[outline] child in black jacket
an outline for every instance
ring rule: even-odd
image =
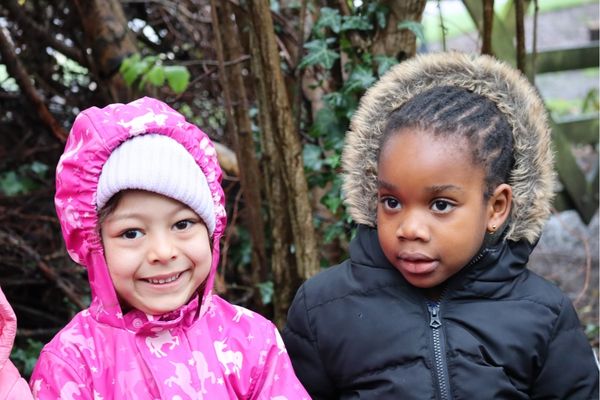
[[[351,243],[349,259],[307,281],[297,292],[283,337],[297,374],[314,399],[598,399],[598,366],[569,299],[560,290],[526,268],[529,255],[536,244],[550,209],[554,179],[551,140],[544,106],[530,83],[515,70],[489,57],[445,53],[420,56],[397,65],[366,93],[352,121],[343,155],[345,201],[354,220],[359,224],[357,236]]]

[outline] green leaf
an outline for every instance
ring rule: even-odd
[[[31,171],[37,175],[38,176],[42,178],[44,177],[46,173],[49,169],[48,165],[38,161],[34,161],[30,166]]]
[[[377,64],[377,70],[378,76],[382,76],[386,72],[393,66],[397,64],[397,60],[393,57],[390,57],[382,55],[378,55],[374,57]]]
[[[348,79],[344,85],[344,92],[348,93],[353,92],[359,90],[364,90],[370,87],[376,80],[371,69],[363,66],[358,66],[353,70]]]
[[[305,168],[309,170],[316,171],[320,170],[323,164],[323,161],[321,157],[322,153],[322,149],[318,146],[311,144],[305,144],[303,150],[303,159]]]
[[[336,38],[330,38],[326,39],[318,39],[305,43],[304,47],[309,51],[303,58],[299,66],[301,68],[305,68],[306,66],[317,65],[321,65],[327,69],[331,69],[336,60],[340,57],[338,53],[328,48],[328,44],[333,43]]]
[[[326,106],[318,111],[314,119],[313,124],[310,131],[311,136],[315,137],[329,136],[335,131],[339,130],[339,123],[334,111],[327,106]]]
[[[165,81],[165,71],[163,66],[159,64],[155,64],[146,75],[149,82],[153,85],[157,87],[159,87],[163,85]]]
[[[387,9],[382,9],[384,10],[378,10],[375,14],[378,26],[382,29],[386,28],[387,22]]]
[[[175,93],[179,94],[185,91],[189,84],[190,74],[185,66],[164,66],[164,72],[169,86]]]
[[[268,281],[264,282],[258,283],[256,285],[260,291],[262,303],[265,305],[269,304],[273,301],[272,300],[274,293],[274,286],[272,281]]]
[[[38,187],[38,184],[31,179],[26,176],[21,175],[14,171],[9,171],[0,175],[0,192],[2,192],[7,196],[14,196],[18,194],[22,194],[27,193]]]
[[[343,22],[341,26],[340,31],[355,30],[370,30],[374,27],[372,25],[365,17],[361,16],[354,15],[352,16],[347,16],[343,17]]]
[[[345,108],[347,104],[347,99],[345,95],[339,92],[332,92],[323,96],[323,100],[332,108]]]
[[[318,20],[313,29],[317,30],[325,28],[330,28],[334,33],[339,34],[342,23],[342,18],[337,9],[327,7],[323,7],[320,11],[320,15]]]
[[[421,43],[425,43],[424,28],[422,24],[420,22],[408,20],[406,20],[399,23],[398,22],[397,28],[400,29],[407,29],[411,31],[415,35],[417,39],[421,41]]]
[[[141,72],[138,67],[141,61],[141,56],[137,52],[131,56],[124,59],[120,66],[119,70],[128,86],[131,86],[138,77]]]

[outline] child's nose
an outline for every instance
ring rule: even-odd
[[[159,263],[163,264],[168,262],[176,258],[177,254],[177,249],[175,245],[171,239],[166,235],[158,235],[153,238],[148,254],[149,262],[154,263]]]
[[[431,239],[430,235],[430,231],[427,224],[417,212],[408,212],[398,226],[396,232],[397,239],[414,241],[417,240],[427,242]]]

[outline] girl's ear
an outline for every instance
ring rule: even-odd
[[[487,203],[488,213],[487,232],[493,233],[500,227],[501,227],[510,215],[512,204],[512,190],[511,186],[505,183],[503,183],[497,186]]]

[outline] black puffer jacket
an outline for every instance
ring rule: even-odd
[[[524,267],[532,248],[526,241],[505,241],[487,250],[450,280],[439,304],[430,304],[418,289],[412,287],[386,259],[380,247],[375,229],[361,226],[350,248],[350,259],[319,274],[301,287],[289,312],[288,321],[283,337],[297,374],[314,399],[466,399],[598,399],[598,367],[571,303],[557,288]]]

